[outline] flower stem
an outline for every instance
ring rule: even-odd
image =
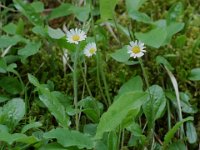
[[[85,84],[88,92],[91,98],[92,97],[93,97],[92,93],[88,84],[87,79],[87,65],[85,61],[85,59],[83,63],[84,64],[84,68],[83,68],[82,64],[80,64],[82,76]],[[84,70],[83,71],[83,69],[84,69]]]
[[[77,68],[78,64],[79,50],[79,46],[76,47],[74,62],[73,67],[73,81],[74,97],[74,102],[76,114],[75,115],[75,120],[76,130],[79,130],[79,122],[78,107],[78,83]]]
[[[148,77],[146,73],[144,65],[141,58],[138,58],[140,64],[143,74],[145,81],[148,91],[150,90],[149,89],[150,85],[149,87]],[[150,93],[151,92],[149,92],[149,93]]]

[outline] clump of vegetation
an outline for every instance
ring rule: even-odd
[[[1,52],[0,65],[0,149],[21,149],[58,150],[91,149],[104,150],[133,149],[166,150],[180,149],[182,150],[199,148],[200,125],[199,110],[200,67],[199,55],[200,51],[200,19],[198,9],[200,2],[192,2],[184,0],[178,2],[174,0],[164,1],[154,0],[150,1],[144,0],[102,0],[98,1],[86,0],[64,0],[52,1],[48,0],[34,1],[15,0],[11,1],[1,0],[0,5],[0,34],[0,48]]]

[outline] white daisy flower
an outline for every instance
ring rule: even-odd
[[[84,54],[88,57],[92,57],[91,56],[96,54],[97,48],[96,47],[96,43],[92,42],[93,43],[88,43],[85,48],[84,50]]]
[[[76,29],[71,29],[68,31],[67,31],[66,35],[67,33],[67,38],[66,38],[69,43],[73,43],[77,44],[81,41],[85,40],[86,38],[86,33],[80,29],[74,28]]]
[[[145,44],[141,42],[136,40],[135,42],[133,41],[131,41],[127,48],[128,48],[128,52],[130,55],[130,57],[136,58],[137,56],[138,58],[143,56],[145,54],[143,53],[147,51],[143,49],[147,48],[143,45]]]

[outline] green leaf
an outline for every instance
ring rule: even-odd
[[[179,141],[175,142],[169,145],[169,148],[168,146],[167,150],[187,150],[187,148],[183,142],[182,141]]]
[[[147,95],[146,93],[142,92],[131,92],[123,94],[122,94],[119,98],[115,100],[113,104],[109,107],[108,111],[103,114],[98,125],[96,134],[95,138],[98,139],[100,139],[103,135],[104,132],[107,132],[115,130],[115,128],[119,126],[125,118],[130,111],[137,108],[141,108],[139,107],[146,101]]]
[[[68,3],[63,3],[58,7],[53,9],[49,16],[48,17],[49,21],[50,20],[61,17],[66,16],[67,16],[73,13],[72,8],[71,10],[72,5]]]
[[[55,94],[52,94],[49,90],[44,87],[39,87],[39,91],[41,94],[40,93],[39,98],[45,105],[51,113],[56,119],[61,126],[64,127],[68,127],[69,123],[69,117],[66,115],[64,106],[62,105],[54,95]]]
[[[43,145],[43,146],[38,149],[40,150],[70,150],[65,148],[64,147],[57,143],[48,143],[50,144]]]
[[[115,7],[117,4],[118,0],[100,0],[100,15],[102,20],[104,21],[109,19],[113,19],[115,15],[114,11]]]
[[[89,123],[90,124],[85,124],[83,130],[83,132],[86,134],[90,134],[88,135],[94,136],[96,132],[97,124],[93,124]]]
[[[58,7],[53,9],[52,11],[48,17],[49,21],[50,20],[61,17],[66,16],[73,14],[74,14],[76,18],[80,21],[84,22],[88,19],[90,10],[90,6],[88,4],[82,7],[78,7],[73,5],[69,3],[63,3]]]
[[[24,133],[29,130],[33,128],[37,128],[42,126],[43,125],[39,122],[32,122],[34,123],[27,124],[22,128],[21,133]]]
[[[21,84],[18,80],[18,79],[14,77],[4,76],[6,77],[2,77],[0,81],[0,87],[4,89],[7,92],[14,95],[17,94],[18,94],[23,91],[22,85]]]
[[[8,24],[3,27],[3,31],[9,34],[15,34],[16,32],[16,27],[17,29],[16,25],[11,22],[11,23]]]
[[[34,26],[32,29],[33,33],[38,34],[36,35],[40,35],[46,37],[48,35],[46,29],[46,28],[39,26]]]
[[[21,37],[20,39],[19,36],[11,36],[13,37],[9,36],[4,36],[6,35],[0,37],[0,48],[6,48],[10,46],[15,45],[20,41],[21,41]]]
[[[78,20],[84,22],[89,18],[90,9],[90,5],[88,4],[83,7],[78,7],[74,6],[73,9],[73,13]]]
[[[188,117],[184,119],[183,120],[178,122],[178,123],[175,124],[175,126],[173,126],[173,128],[168,131],[164,138],[164,141],[163,146],[165,147],[169,144],[170,140],[174,137],[174,135],[177,131],[183,124],[185,122],[189,121],[193,121],[193,117]]]
[[[9,130],[7,126],[5,125],[0,124],[0,133],[3,132],[9,132]]]
[[[69,123],[69,117],[66,115],[64,106],[61,104],[53,92],[50,92],[49,89],[42,85],[40,85],[39,80],[38,82],[37,78],[30,74],[28,74],[28,78],[31,83],[37,87],[39,94],[39,99],[41,100],[51,113],[56,119],[60,125],[64,127],[68,127]]]
[[[30,5],[26,4],[26,2],[21,0],[13,0],[15,7],[26,16],[29,20],[29,21],[35,25],[43,25],[43,20],[41,18],[40,14],[37,12],[36,12],[35,8]]]
[[[145,23],[150,24],[153,22],[152,20],[147,14],[132,10],[132,11],[129,12],[129,16],[134,20],[136,20],[136,21]]]
[[[41,43],[39,42],[35,43],[37,42],[29,42],[26,46],[18,51],[18,55],[20,55],[26,57],[26,58],[35,54],[38,52],[40,47],[41,47]]]
[[[65,35],[62,30],[58,28],[59,29],[54,29],[50,27],[48,27],[48,33],[51,38],[55,39],[59,39],[65,36]]]
[[[114,59],[119,62],[127,62],[129,60],[130,56],[127,52],[128,52],[126,45],[125,47],[124,47],[121,49],[117,50],[113,53],[110,54],[110,56]]]
[[[117,150],[118,148],[118,137],[116,133],[116,132],[113,131],[109,133],[108,136],[107,142],[108,144],[108,150]]]
[[[121,94],[128,92],[139,91],[143,91],[143,82],[141,77],[140,76],[136,76],[134,77],[133,77],[130,79],[125,83],[121,86],[118,93]]]
[[[191,122],[187,122],[186,125],[186,132],[187,138],[190,144],[193,144],[197,142],[197,134],[194,124]]]
[[[120,126],[122,127],[120,128],[126,128],[131,125],[137,116],[140,111],[140,107],[138,107],[138,108],[130,110],[127,115],[123,120]]]
[[[79,101],[78,105],[80,105],[83,109],[82,111],[86,114],[89,119],[96,123],[98,123],[100,116],[101,112],[103,109],[103,105],[99,102],[95,100],[96,99],[89,97],[85,97],[87,98],[80,100],[82,101]]]
[[[10,100],[10,98],[8,96],[4,95],[0,95],[0,103]]]
[[[154,29],[153,29],[150,31],[146,33],[135,33],[136,38],[141,41],[145,43],[147,45],[151,46],[155,48],[158,48],[164,44],[162,43],[164,43],[167,36],[167,33],[165,29],[163,28],[156,28]]]
[[[181,36],[177,36],[176,41],[176,47],[181,48],[183,48],[185,45],[187,41],[187,36],[185,35],[179,35]]]
[[[192,69],[189,75],[188,79],[194,81],[199,81],[200,79],[200,68],[196,68]]]
[[[128,12],[128,13],[133,10],[136,11],[140,10],[139,9],[143,4],[144,3],[148,0],[127,0],[125,1],[126,3],[126,8]]]
[[[7,70],[7,65],[5,59],[4,58],[0,58],[0,73],[6,73],[7,72],[6,68]]]
[[[139,124],[132,121],[132,123],[129,127],[125,128],[132,133],[131,136],[131,137],[128,143],[128,146],[133,146],[144,145],[147,138],[146,138],[144,134],[143,136],[143,132],[141,126]]]
[[[65,147],[76,146],[81,149],[86,148],[86,149],[90,149],[94,147],[92,138],[89,136],[85,134],[78,132],[80,131],[69,130],[65,128],[57,128],[45,133],[44,133],[43,137],[46,139],[57,139],[57,142],[63,146]]]
[[[31,5],[35,10],[35,12],[40,13],[38,12],[43,12],[44,8],[44,4],[42,2],[38,1],[34,2],[32,2]]]
[[[20,120],[24,117],[25,113],[25,104],[23,100],[19,98],[15,98],[9,101],[2,107],[0,107],[0,124],[5,124],[10,127],[15,126],[17,125]]]
[[[168,60],[161,56],[157,56],[156,59],[156,63],[161,64],[168,67],[168,69],[172,71],[173,69],[174,71],[174,69],[168,61]]]
[[[198,112],[198,108],[194,105],[191,105],[190,102],[191,97],[187,94],[182,92],[180,92],[180,96],[182,111],[185,113],[193,114]]]
[[[166,16],[168,24],[171,24],[169,23],[177,21],[178,17],[183,13],[183,6],[182,2],[178,2],[174,4],[169,10],[167,14],[167,18]]]
[[[167,35],[165,42],[164,41],[163,45],[168,44],[170,43],[172,36],[182,30],[185,24],[183,23],[173,22],[175,23],[172,23],[166,27]]]
[[[17,24],[16,30],[16,34],[23,35],[24,31],[24,21],[20,18]]]
[[[14,143],[15,142],[19,142],[23,143],[32,144],[38,141],[34,136],[27,136],[24,134],[19,133],[11,134],[10,134],[6,132],[0,132],[0,141],[3,141],[9,144],[10,145]]]
[[[28,74],[28,79],[30,83],[37,87],[41,86],[40,85],[40,84],[37,78],[30,74]]]
[[[158,85],[154,85],[149,88],[150,95],[151,95],[149,100],[145,103],[143,105],[143,110],[146,117],[148,121],[149,125],[150,126],[152,127],[154,123],[155,120],[161,117],[164,113],[165,108],[166,104],[166,100],[163,89],[159,86]]]

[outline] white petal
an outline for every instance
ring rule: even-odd
[[[138,57],[138,58],[143,56],[145,54],[141,52],[135,55]]]

